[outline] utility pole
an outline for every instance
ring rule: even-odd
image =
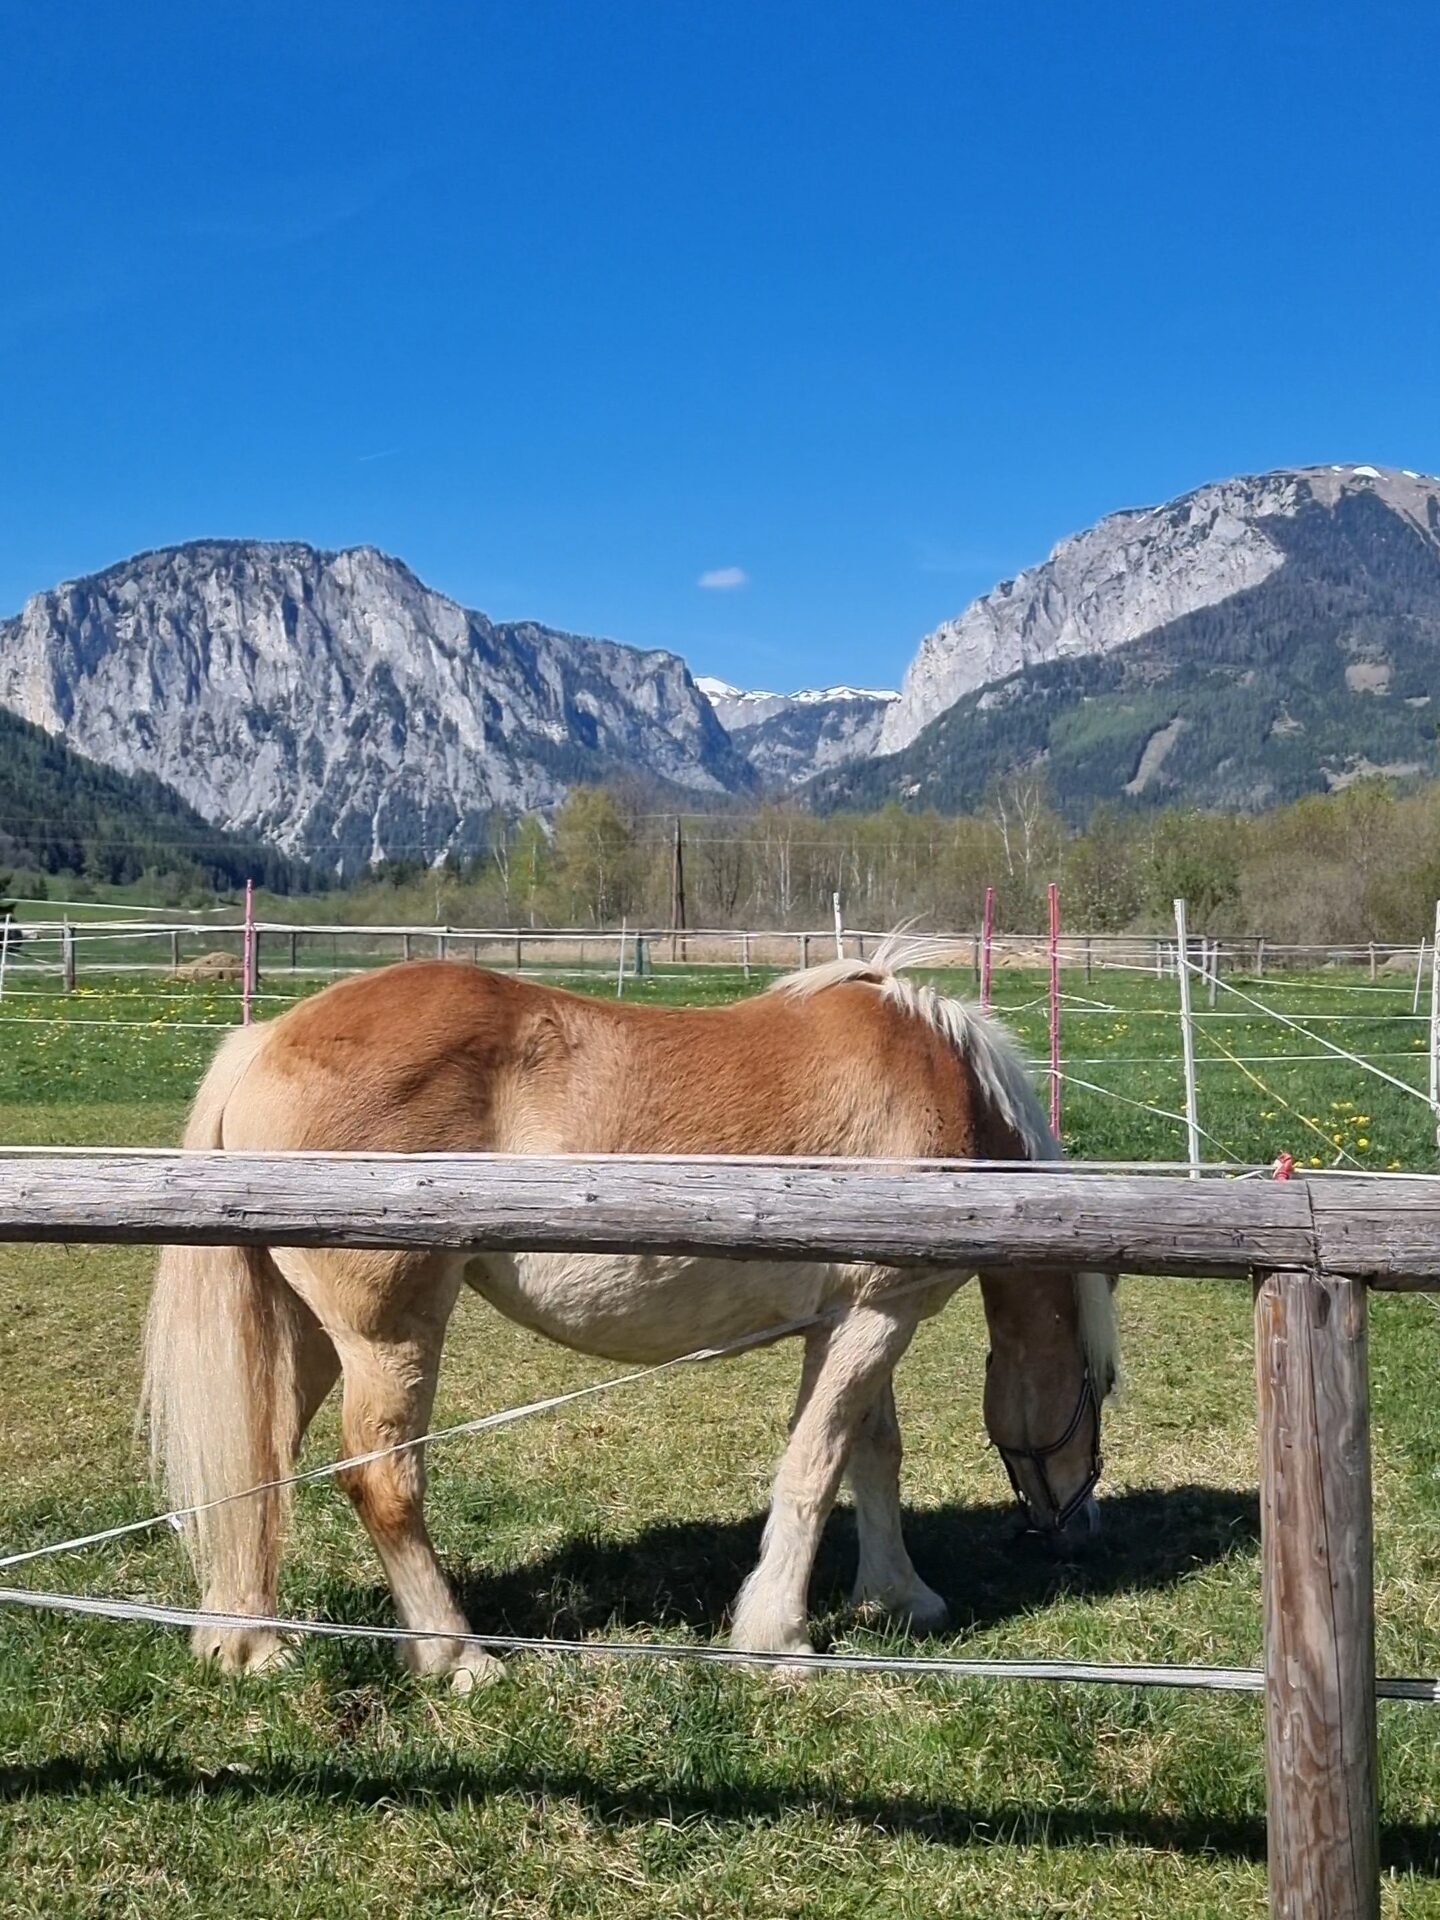
[[[672,880],[672,935],[671,958],[688,958],[688,945],[683,938],[687,924],[684,867],[683,833],[681,817],[677,814],[674,819],[673,871]]]

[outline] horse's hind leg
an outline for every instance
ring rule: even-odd
[[[858,1573],[853,1595],[855,1605],[875,1605],[923,1630],[937,1630],[946,1623],[946,1603],[919,1578],[903,1541],[899,1488],[902,1447],[892,1382],[888,1377],[858,1425],[848,1467],[848,1478],[855,1504],[859,1552]]]
[[[733,1645],[753,1651],[808,1652],[806,1622],[809,1581],[821,1532],[835,1499],[858,1426],[913,1335],[916,1317],[854,1307],[834,1327],[809,1335],[799,1410],[777,1475],[759,1562],[743,1586],[737,1602],[731,1634]]]
[[[402,1658],[417,1673],[451,1673],[459,1691],[504,1674],[503,1663],[479,1649],[455,1641],[470,1630],[441,1569],[425,1525],[426,1449],[413,1447],[347,1470],[340,1478],[382,1561],[401,1624],[435,1636],[403,1644]],[[404,1307],[387,1313],[382,1325],[339,1338],[344,1378],[343,1445],[346,1458],[392,1447],[425,1434],[429,1425],[445,1331],[461,1282],[458,1264],[435,1256],[405,1272]]]

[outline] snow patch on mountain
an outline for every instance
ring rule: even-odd
[[[743,690],[713,676],[698,676],[696,684],[737,746],[764,781],[771,786],[797,787],[817,772],[874,753],[885,712],[900,697],[898,692],[840,686],[781,694],[762,690]]]

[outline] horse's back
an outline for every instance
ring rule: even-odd
[[[227,1107],[223,1139],[229,1147],[372,1151],[509,1151],[930,1156],[1012,1152],[996,1138],[963,1057],[924,1022],[865,982],[838,984],[812,994],[766,993],[716,1009],[660,1008],[598,1000],[459,963],[426,960],[349,978],[293,1008],[273,1023]]]

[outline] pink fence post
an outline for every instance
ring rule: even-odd
[[[1058,884],[1051,882],[1048,891],[1049,913],[1049,1023],[1051,1083],[1050,1114],[1052,1131],[1059,1137],[1061,1116],[1060,1043],[1060,983],[1059,950],[1060,916]]]
[[[984,899],[982,936],[981,979],[981,1009],[989,1010],[991,1002],[991,983],[994,912],[994,886],[987,886]]]
[[[247,879],[245,891],[245,911],[242,956],[242,1024],[249,1026],[252,1019],[252,998],[254,987],[254,916],[253,879]]]

